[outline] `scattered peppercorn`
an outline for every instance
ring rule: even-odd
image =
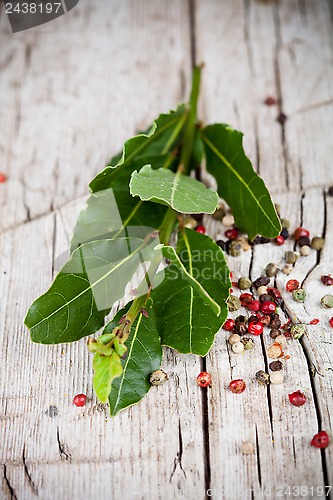
[[[241,341],[241,337],[237,334],[234,334],[230,335],[230,336],[228,340],[229,344],[232,345],[236,343],[239,343]]]
[[[222,221],[223,216],[224,218],[225,212],[225,208],[223,203],[221,203],[220,202],[219,207],[212,215],[212,217],[216,220]]]
[[[283,126],[285,123],[287,119],[287,115],[285,113],[281,112],[278,116],[276,120],[279,123]]]
[[[294,279],[290,279],[292,280],[288,280],[286,284],[286,290],[289,292],[291,292],[300,288],[300,284],[298,280]]]
[[[0,172],[0,183],[5,183],[7,179],[6,175],[4,173]]]
[[[333,328],[333,316],[329,321],[330,326]]]
[[[252,338],[246,337],[242,337],[244,338],[240,341],[243,343],[245,351],[246,350],[251,350],[254,346],[254,342]]]
[[[279,329],[272,329],[270,332],[270,336],[273,340],[274,339],[280,335],[281,333]]]
[[[269,277],[275,277],[277,274],[279,270],[279,268],[276,264],[272,263],[270,263],[266,266],[265,271],[266,275]]]
[[[284,240],[288,239],[289,237],[289,232],[287,228],[283,228],[280,234],[280,236],[284,238]]]
[[[258,278],[253,282],[254,287],[258,290],[260,286],[267,286],[270,282],[270,278],[267,276],[262,276]]]
[[[246,307],[253,301],[253,297],[252,294],[248,293],[242,293],[239,298],[240,301],[242,306],[245,307]]]
[[[246,383],[241,379],[235,379],[230,382],[230,386],[229,386],[231,391],[236,394],[240,394],[244,392],[246,388]]]
[[[259,296],[259,297],[268,293],[268,287],[266,286],[260,286],[257,290],[257,292]]]
[[[225,322],[223,326],[223,329],[227,331],[232,331],[235,325],[235,321],[232,318],[228,318]]]
[[[332,195],[333,197],[333,186],[331,186],[330,188],[329,186],[328,193],[331,197]]]
[[[327,286],[332,286],[333,284],[333,277],[330,276],[332,275],[322,275],[321,278],[322,283]]]
[[[267,356],[271,359],[277,359],[281,356],[282,352],[282,350],[281,346],[274,343],[274,344],[267,349]]]
[[[168,376],[167,373],[160,369],[158,369],[151,373],[150,377],[150,381],[151,385],[156,386],[160,385],[164,383],[168,380]]]
[[[320,431],[313,437],[311,441],[311,445],[318,448],[323,449],[327,447],[329,443],[329,437],[326,431]]]
[[[281,270],[284,274],[288,275],[292,272],[293,268],[293,265],[289,263],[288,263],[284,265]]]
[[[260,301],[258,300],[252,300],[247,306],[249,310],[255,312],[260,310]]]
[[[235,333],[241,336],[245,335],[247,332],[247,326],[245,322],[237,322],[236,324],[235,322],[234,331]]]
[[[262,370],[259,370],[255,375],[256,379],[260,384],[264,385],[268,385],[270,382],[270,376],[269,374]]]
[[[321,298],[321,304],[326,308],[333,308],[333,295],[327,294]]]
[[[310,238],[307,236],[303,236],[299,238],[298,243],[298,244],[300,247],[305,246],[310,246]]]
[[[261,322],[257,321],[258,322],[252,321],[254,322],[250,322],[247,327],[248,332],[256,336],[261,335],[263,332],[264,326]]]
[[[270,374],[270,380],[271,384],[277,385],[278,384],[282,384],[284,380],[284,376],[282,371],[276,371]]]
[[[310,254],[311,250],[310,246],[309,246],[303,245],[305,246],[302,246],[300,250],[300,254],[303,256],[308,256]]]
[[[288,395],[289,400],[291,404],[298,407],[304,405],[306,401],[306,397],[305,394],[300,391],[296,391]]]
[[[291,326],[290,331],[291,336],[295,339],[298,339],[302,337],[306,332],[306,328],[305,326],[301,324],[299,324]]]
[[[234,218],[232,214],[227,214],[223,217],[222,222],[223,224],[228,227],[233,226],[234,222]]]
[[[278,371],[282,370],[283,366],[282,362],[280,360],[276,360],[272,362],[269,365],[270,370],[274,371]]]
[[[311,320],[309,324],[311,325],[315,325],[319,323],[320,321],[319,319],[315,318],[312,320]]]
[[[212,384],[212,380],[211,375],[207,372],[202,371],[204,372],[199,373],[196,380],[198,385],[203,388],[210,387]]]
[[[271,320],[270,325],[272,329],[276,330],[280,328],[281,326],[281,320],[278,318],[274,318],[276,319]]]
[[[286,262],[290,264],[294,264],[296,261],[297,260],[297,256],[295,252],[293,251],[287,251],[285,254],[285,258]]]
[[[198,225],[195,230],[199,233],[204,234],[206,233],[206,228],[202,225]]]
[[[266,301],[262,302],[260,308],[261,312],[265,314],[266,315],[268,315],[275,312],[276,310],[276,305],[272,300],[271,302],[271,298],[268,294],[269,299]]]
[[[231,228],[233,229],[226,230],[224,234],[228,239],[233,240],[237,239],[238,235],[238,230],[235,228]]]
[[[77,394],[73,399],[73,404],[78,407],[82,407],[85,406],[87,398],[88,397],[84,394]]]
[[[238,310],[241,306],[241,302],[239,298],[233,295],[230,295],[227,301],[227,305],[230,312],[233,312]]]
[[[229,248],[229,255],[234,256],[232,257],[237,257],[241,255],[242,247],[240,243],[235,240],[231,240]]]
[[[244,350],[244,346],[242,342],[237,342],[232,345],[232,351],[237,354],[239,354],[243,352]]]
[[[281,234],[275,238],[275,241],[278,246],[282,246],[285,242],[285,239]]]
[[[307,295],[305,290],[301,288],[298,289],[293,291],[292,293],[292,297],[295,302],[304,303]],[[333,295],[332,298],[333,300]],[[333,305],[332,306],[333,308]]]
[[[222,240],[217,240],[216,243],[222,250],[226,251],[227,250],[226,246],[227,248],[226,242]]]
[[[280,334],[280,335],[276,337],[275,342],[280,344],[283,348],[286,345],[287,341],[286,337],[282,334]]]
[[[245,290],[250,288],[252,284],[251,280],[245,277],[240,277],[238,281],[238,288],[242,290]]]
[[[294,237],[296,241],[300,240],[300,238],[305,237],[303,236],[309,237],[310,235],[309,231],[302,227],[298,227],[295,231],[294,233]]]
[[[325,244],[325,242],[324,238],[318,237],[314,237],[313,239],[312,237],[311,246],[312,248],[318,251],[322,250]]]

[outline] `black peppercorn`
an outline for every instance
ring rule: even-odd
[[[270,325],[272,329],[279,329],[281,327],[281,323],[282,324],[280,319],[278,318],[272,320],[271,321]]]
[[[331,186],[330,188],[329,186],[328,193],[331,197],[332,195],[333,197],[333,186]]]
[[[258,316],[254,314],[252,315],[248,318],[248,323],[253,322],[258,322]]]
[[[244,315],[240,315],[236,317],[235,320],[236,323],[242,322],[243,324],[246,320],[246,317]]]
[[[216,243],[221,249],[225,251],[227,246],[225,241],[221,240],[217,240]]]
[[[261,296],[260,294],[259,300],[261,303],[265,302],[272,301],[272,299],[270,295],[268,294],[262,294]]]
[[[260,239],[260,244],[265,244],[270,242],[271,240],[272,239],[261,236]]]
[[[298,243],[300,247],[305,246],[309,246],[311,245],[310,238],[307,236],[301,236],[303,237],[299,238]]]
[[[281,333],[279,329],[275,329],[275,328],[271,330],[270,333],[270,337],[273,339],[277,338]]]
[[[283,228],[280,234],[285,240],[289,237],[289,230],[288,232],[287,228]]]
[[[270,278],[266,276],[262,276],[258,278],[253,282],[254,287],[257,289],[261,286],[267,286],[270,282]]]
[[[247,325],[245,323],[241,322],[237,322],[236,324],[235,322],[234,331],[235,333],[241,336],[246,335],[244,334],[248,333],[247,329]]]
[[[282,370],[283,366],[282,362],[279,360],[275,360],[277,361],[274,361],[269,364],[269,368],[273,371],[278,371]]]
[[[256,236],[253,240],[249,242],[250,244],[255,245],[260,244],[261,242],[261,238],[260,236]]]

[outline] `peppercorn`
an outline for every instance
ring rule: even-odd
[[[282,370],[283,366],[282,362],[280,360],[276,360],[272,362],[269,365],[270,370],[275,371],[273,372]]]
[[[255,300],[251,301],[248,305],[248,309],[251,311],[259,311],[260,309],[260,301],[258,300]]]
[[[282,350],[280,346],[274,344],[267,349],[267,356],[272,359],[276,359],[279,358],[282,352]]]
[[[270,374],[270,382],[273,384],[282,384],[284,380],[283,372],[281,371],[276,371]]]
[[[279,329],[281,326],[281,320],[278,318],[271,320],[270,325],[272,329]]]
[[[277,99],[272,96],[267,96],[264,101],[264,104],[267,106],[272,106],[277,104]]]
[[[237,323],[242,322],[242,323],[246,322],[246,317],[243,315],[238,315],[235,319],[235,323]]]
[[[298,339],[302,337],[307,331],[305,326],[301,324],[297,324],[292,326],[291,325],[290,331],[289,329],[291,335],[294,339]]]
[[[329,443],[329,437],[326,431],[320,431],[313,437],[311,441],[311,445],[320,449],[323,449],[327,447]]]
[[[322,250],[323,246],[324,248],[325,241],[323,238],[319,237],[314,237],[313,239],[312,237],[311,246],[312,248],[318,251]]]
[[[290,221],[287,219],[283,218],[282,220],[281,218],[281,225],[283,229],[284,229],[284,228],[288,230],[290,227]]]
[[[267,293],[265,294],[260,295],[259,300],[261,304],[265,302],[270,302],[272,301],[272,297]]]
[[[5,183],[7,179],[7,177],[4,173],[0,172],[0,183]]]
[[[222,250],[226,251],[226,249],[227,245],[225,241],[221,240],[217,240],[216,243]]]
[[[321,298],[321,304],[326,308],[333,308],[333,295],[327,294]]]
[[[260,298],[260,296],[268,293],[268,289],[267,286],[260,286],[257,290],[257,292],[259,296]]]
[[[238,288],[242,290],[245,290],[250,288],[252,284],[251,280],[245,277],[240,277],[238,281]]]
[[[296,262],[297,258],[296,253],[292,251],[287,251],[285,254],[285,258],[286,262],[290,264],[294,264]]]
[[[229,386],[231,391],[236,394],[240,394],[244,392],[246,388],[246,383],[241,379],[237,379],[231,381]]]
[[[234,222],[234,218],[232,214],[226,214],[222,219],[222,223],[226,226],[228,227],[233,226]]]
[[[168,380],[168,376],[167,373],[160,369],[158,369],[151,373],[150,377],[150,381],[151,385],[156,386],[160,385],[164,383]]]
[[[331,186],[330,188],[329,186],[328,193],[331,197],[332,195],[333,197],[333,186]]]
[[[216,220],[222,221],[222,219],[225,215],[225,207],[223,203],[219,203],[219,207],[218,208],[212,215],[212,217]]]
[[[204,234],[206,233],[206,229],[205,226],[201,225],[198,225],[195,230],[195,231],[199,233]]]
[[[293,291],[292,293],[292,297],[295,302],[304,303],[307,295],[305,290],[301,288],[298,289]],[[333,297],[332,298],[333,300]],[[333,305],[332,306],[333,308]]]
[[[243,343],[245,351],[246,350],[251,350],[254,346],[254,342],[252,338],[246,337],[242,337],[244,338],[240,341]]]
[[[276,308],[276,304],[275,303],[271,301],[271,298],[268,294],[269,300],[262,301],[260,309],[263,314],[268,315],[275,312]]]
[[[230,244],[229,251],[229,255],[233,256],[234,257],[240,256],[241,254],[242,247],[241,246],[237,241],[232,240]]]
[[[234,331],[235,333],[241,336],[245,335],[247,332],[247,325],[245,323],[241,322],[237,322],[236,324],[235,322]]]
[[[250,322],[247,327],[248,332],[256,336],[261,335],[263,332],[264,326],[261,322],[257,321],[253,321],[255,322]]]
[[[330,317],[329,323],[332,328],[333,328],[333,316],[331,319]]]
[[[242,250],[247,251],[251,249],[251,245],[249,243],[248,239],[245,237],[238,237],[236,241],[241,245],[242,249]]]
[[[307,236],[301,236],[303,237],[299,238],[298,243],[300,247],[305,246],[310,246],[310,238]]]
[[[239,354],[243,352],[244,350],[244,346],[242,342],[237,342],[232,345],[232,351],[235,353]]]
[[[270,382],[270,376],[269,374],[262,370],[259,370],[255,375],[256,379],[260,384],[264,385],[268,385]]]
[[[247,307],[253,300],[253,295],[249,293],[242,293],[239,298],[242,306],[245,307]]]
[[[333,285],[333,277],[330,276],[332,275],[322,275],[321,278],[322,283],[326,286],[329,286]]]
[[[235,321],[231,318],[228,318],[225,322],[222,328],[227,331],[232,331],[235,325]]]
[[[258,278],[253,282],[254,287],[258,290],[260,286],[267,286],[270,282],[270,278],[267,276],[262,276]]]
[[[280,330],[273,328],[270,332],[270,337],[273,339],[277,338],[281,333]]]
[[[258,322],[256,321],[260,320],[260,316],[259,316],[256,314],[252,314],[248,319],[248,323],[253,322]]]
[[[278,246],[282,246],[285,242],[285,239],[281,234],[275,238],[275,241]]]
[[[298,227],[295,231],[294,233],[294,237],[296,241],[300,240],[301,237],[305,236],[309,237],[310,235],[309,231],[302,227]]]
[[[231,312],[237,311],[241,306],[241,302],[239,298],[233,295],[230,295],[227,301],[228,310]]]
[[[291,292],[300,288],[300,284],[298,280],[292,279],[290,280],[288,280],[286,284],[286,290],[290,292]]]
[[[209,373],[205,372],[201,372],[197,377],[197,383],[200,387],[204,388],[209,387],[212,385],[212,381],[211,376]]]
[[[309,255],[311,250],[310,248],[311,247],[310,246],[306,246],[306,245],[301,247],[300,252],[302,256],[307,256]]]
[[[283,228],[280,234],[281,238],[282,236],[284,240],[288,239],[289,237],[289,232],[287,228]]]
[[[267,326],[270,325],[271,318],[269,317],[271,316],[264,314],[266,315],[261,316],[260,318],[260,322]]]
[[[184,227],[192,229],[196,228],[198,224],[197,222],[198,221],[193,218],[195,217],[187,216],[185,217],[184,218],[183,223]]]
[[[225,231],[225,235],[228,239],[235,240],[238,236],[238,230],[236,228],[232,228]]]
[[[237,334],[232,334],[228,339],[229,344],[232,345],[236,343],[239,343],[241,341],[241,337]]]
[[[260,236],[256,236],[251,242],[250,240],[250,244],[254,246],[255,245],[257,245],[261,243],[261,238]]]
[[[85,406],[87,398],[88,397],[84,394],[77,394],[73,399],[73,404],[78,407],[82,407]]]
[[[288,263],[284,265],[281,270],[284,274],[288,275],[292,272],[293,268],[293,265],[289,263]]]
[[[287,343],[287,340],[285,336],[281,334],[279,335],[275,338],[275,342],[280,344],[283,347],[285,347]]]
[[[288,394],[289,402],[295,406],[302,406],[304,405],[306,401],[306,397],[305,394],[300,391],[295,391],[294,393]]]
[[[272,263],[270,263],[266,266],[265,271],[266,275],[269,277],[275,277],[277,274],[279,270],[279,268],[276,264]]]

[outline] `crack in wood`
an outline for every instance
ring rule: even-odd
[[[255,427],[256,449],[257,463],[258,481],[261,488],[262,481],[261,472],[260,456],[259,445],[258,433],[257,424]]]
[[[170,482],[171,482],[177,468],[178,465],[179,467],[182,472],[184,476],[185,479],[186,477],[186,473],[182,465],[183,449],[183,442],[182,437],[181,422],[179,418],[178,427],[178,451],[174,460],[174,467],[170,477]]]
[[[60,440],[59,427],[57,427],[57,440],[58,444],[59,452],[61,459],[66,460],[64,461],[72,462],[72,457],[68,447],[65,443]]]
[[[33,492],[37,497],[38,495],[38,489],[35,484],[28,469],[28,468],[25,455],[25,445],[23,446],[22,459],[24,467],[24,471],[26,476],[28,480],[28,482]]]
[[[11,500],[17,500],[17,497],[13,488],[13,487],[10,482],[7,473],[7,467],[4,463],[3,465],[3,474],[5,482],[9,491],[10,497]]]

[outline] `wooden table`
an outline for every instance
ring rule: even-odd
[[[308,444],[319,427],[332,435],[333,383],[333,332],[327,321],[333,314],[319,306],[320,297],[331,290],[320,284],[320,275],[333,271],[333,199],[326,190],[333,183],[332,152],[333,109],[332,20],[326,0],[169,0],[81,1],[70,13],[44,26],[13,35],[3,9],[0,22],[0,170],[8,174],[8,182],[0,186],[0,329],[1,341],[0,416],[1,498],[24,499],[90,499],[109,498],[138,499],[203,498],[207,495],[217,499],[288,498],[288,486],[293,496],[324,498],[316,487],[333,485],[333,444],[322,453]],[[285,384],[266,388],[254,382],[254,372],[267,366],[266,347],[272,342],[267,333],[246,356],[227,352],[226,332],[219,333],[212,351],[204,361],[194,356],[181,356],[166,349],[163,364],[170,377],[169,383],[151,391],[144,401],[111,419],[106,408],[95,401],[91,385],[92,366],[85,339],[72,345],[46,346],[32,344],[22,320],[31,301],[48,288],[54,271],[45,240],[45,222],[54,209],[88,193],[87,184],[128,137],[149,124],[155,116],[187,98],[193,62],[204,62],[200,113],[204,122],[226,122],[245,132],[245,149],[293,228],[303,224],[314,235],[326,235],[324,251],[299,259],[291,276],[303,282],[309,297],[304,305],[295,303],[284,293],[290,315],[297,322],[320,318],[320,324],[310,327],[302,342],[289,342]],[[228,261],[235,275],[259,276],[268,262],[282,263],[285,250],[293,248],[293,240],[282,247],[265,244]],[[195,378],[205,363],[215,382],[206,393],[197,388]],[[232,377],[246,379],[249,389],[241,396],[236,396],[226,389]],[[287,394],[299,388],[307,395],[308,402],[301,410],[289,404]],[[82,391],[91,398],[84,410],[74,407],[72,397]],[[239,449],[245,440],[253,443],[255,452],[246,456]],[[267,95],[278,97],[280,105],[268,107],[262,104]],[[223,229],[207,221],[213,238]],[[275,120],[281,111],[288,116],[284,126]],[[276,282],[283,291],[286,277],[280,273]]]

